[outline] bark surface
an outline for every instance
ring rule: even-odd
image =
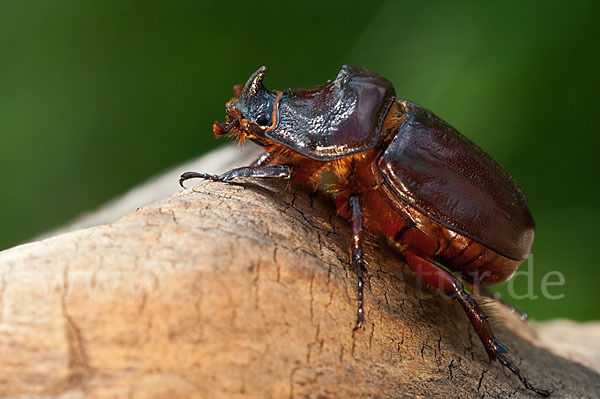
[[[366,324],[363,333],[353,333],[356,314],[356,277],[350,265],[350,236],[346,221],[335,216],[326,200],[286,187],[284,183],[247,182],[239,184],[203,183],[135,211],[112,224],[78,230],[1,252],[0,262],[0,397],[37,398],[340,398],[532,398],[515,376],[495,362],[489,362],[482,346],[459,305],[420,287],[419,279],[403,264],[401,256],[375,240],[365,249],[368,271],[365,294]],[[576,350],[569,352],[565,339],[578,343],[580,327],[571,325],[559,329],[563,334],[543,334],[543,344],[536,338],[540,325],[522,323],[500,306],[495,311],[507,322],[495,327],[497,335],[511,349],[510,356],[537,386],[556,386],[555,398],[595,398],[600,396],[599,353],[583,358]],[[586,339],[599,336],[597,327],[592,334],[586,329]]]

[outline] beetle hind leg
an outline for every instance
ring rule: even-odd
[[[410,267],[424,280],[451,297],[458,300],[474,328],[491,360],[498,360],[502,365],[506,367],[520,379],[526,389],[530,390],[543,397],[547,397],[551,395],[554,389],[547,390],[538,388],[532,385],[516,365],[504,355],[509,351],[506,347],[496,339],[487,320],[487,316],[483,311],[475,300],[465,291],[463,285],[458,278],[451,273],[429,261],[417,255],[409,250],[405,250],[404,255]]]
[[[505,301],[490,290],[485,287],[478,287],[478,295],[482,296],[498,303],[502,306],[508,309],[509,312],[515,314],[523,321],[528,321],[528,314],[521,309]]]

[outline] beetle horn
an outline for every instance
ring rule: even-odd
[[[264,78],[267,71],[267,67],[262,66],[249,78],[242,91],[240,97],[249,98],[255,97],[260,95],[264,93],[268,93],[263,83]]]

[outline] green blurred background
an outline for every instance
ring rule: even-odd
[[[415,1],[328,2],[172,1],[163,3],[115,0],[97,2],[28,0],[16,2],[0,1],[0,221],[0,249],[16,245],[94,208],[162,170],[221,145],[212,137],[211,121],[224,118],[224,102],[230,98],[232,84],[243,83],[260,65],[268,65],[267,87],[279,89],[319,84],[336,75],[342,63],[367,67],[391,79],[399,95],[433,110],[495,157],[519,181],[529,199],[537,225],[533,267],[533,293],[541,298],[512,301],[538,319],[567,317],[579,320],[600,319],[600,269],[596,251],[600,221],[598,149],[599,140],[599,3],[551,1],[474,2]],[[544,274],[555,269],[565,274],[565,286],[548,288],[550,294],[565,296],[557,301],[543,298],[540,286]],[[525,276],[515,279],[514,291],[523,296],[528,290]],[[498,288],[506,298],[508,286]]]

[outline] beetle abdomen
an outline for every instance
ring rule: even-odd
[[[377,168],[366,167],[372,164],[377,157],[377,151],[371,151],[363,158],[355,160],[360,164],[356,167],[357,174],[351,189],[342,183],[335,191],[338,213],[344,217],[349,218],[348,198],[358,192],[362,199],[365,224],[368,231],[384,235],[390,244],[401,252],[407,248],[423,257],[444,265],[469,283],[485,285],[502,283],[510,278],[518,268],[520,261],[511,259],[475,240],[451,229],[434,220],[407,203],[399,200],[391,188],[381,184],[383,179]]]
[[[401,247],[420,248],[426,249],[421,254],[443,265],[466,281],[476,285],[488,285],[502,283],[510,279],[517,269],[521,261],[511,259],[472,239],[442,226],[430,219],[425,219],[425,223],[419,226],[409,225],[395,234],[392,241]],[[431,251],[432,245],[428,241],[434,243],[435,249]]]
[[[424,257],[435,261],[443,265],[469,283],[480,285],[498,284],[507,281],[515,273],[521,261],[508,258],[493,249],[462,234],[458,233],[434,220],[407,204],[398,202],[393,206],[386,204],[394,204],[389,197],[395,195],[385,190],[371,190],[364,194],[364,205],[365,219],[369,230],[379,232],[387,236],[390,243],[402,252],[403,248],[409,248]]]
[[[403,100],[402,104],[408,116],[398,129],[394,137],[379,160],[377,165],[388,184],[400,199],[442,225],[492,249],[510,259],[522,260],[529,254],[534,234],[534,224],[526,199],[517,184],[505,170],[482,150],[432,113],[413,103]]]

